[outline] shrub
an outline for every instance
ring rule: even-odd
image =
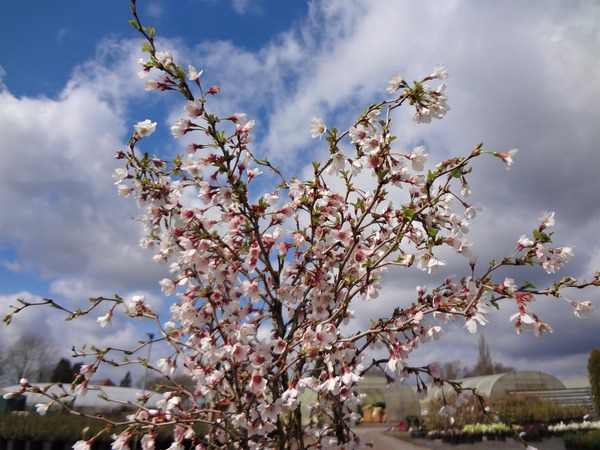
[[[592,432],[586,433],[574,433],[568,434],[564,436],[565,448],[569,450],[600,450],[600,430]]]
[[[510,396],[504,396],[499,398],[487,399],[486,404],[492,413],[484,411],[476,398],[472,398],[469,402],[452,414],[452,420],[447,416],[438,413],[443,405],[443,399],[436,399],[429,402],[426,408],[429,412],[424,421],[424,425],[429,429],[444,429],[450,426],[462,428],[466,425],[479,423],[483,424],[491,422],[497,416],[493,412],[498,411],[502,412],[502,420],[507,423],[528,424],[540,423],[549,424],[557,423],[562,421],[567,422],[574,419],[580,419],[588,412],[584,406],[563,406],[555,402],[532,398],[523,399]]]
[[[40,441],[50,442],[55,441],[75,442],[81,439],[88,439],[97,434],[105,428],[105,423],[94,418],[77,416],[69,414],[57,413],[52,413],[42,416],[27,412],[0,414],[0,438],[9,440]],[[167,428],[161,428],[158,438],[160,440],[169,440],[173,431]],[[107,417],[110,421],[119,422],[125,422],[125,415]],[[117,434],[125,429],[124,425],[114,427],[112,431]],[[105,433],[98,438],[109,441],[110,433]]]

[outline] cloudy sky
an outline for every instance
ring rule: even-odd
[[[503,151],[519,147],[518,159],[510,172],[494,157],[478,161],[471,179],[472,201],[484,207],[469,235],[482,262],[509,254],[519,237],[535,228],[542,211],[556,211],[556,244],[575,246],[576,258],[557,276],[591,277],[600,264],[600,3],[591,1],[381,1],[183,0],[176,2],[142,0],[138,8],[145,23],[157,27],[158,47],[171,50],[179,63],[204,68],[204,83],[222,87],[217,112],[228,115],[240,111],[257,120],[255,150],[269,157],[289,175],[301,177],[312,159],[323,158],[327,149],[308,134],[311,116],[322,116],[329,127],[347,129],[366,105],[386,97],[387,80],[401,71],[409,79],[420,79],[441,62],[449,68],[448,93],[451,110],[444,120],[427,125],[412,124],[409,113],[397,114],[395,130],[397,151],[408,152],[416,145],[425,144],[432,166],[452,155],[465,155],[481,141],[485,149]],[[5,314],[18,298],[33,300],[48,296],[73,307],[86,307],[89,296],[146,294],[157,307],[165,304],[157,285],[164,272],[138,244],[144,230],[130,218],[137,214],[133,200],[118,197],[112,177],[115,150],[124,147],[134,123],[149,118],[160,123],[152,151],[166,156],[182,149],[168,137],[168,129],[182,113],[179,98],[146,91],[137,76],[141,41],[129,24],[128,2],[3,0],[0,6],[0,313]],[[514,311],[510,306],[491,315],[491,323],[482,329],[495,361],[524,370],[541,370],[563,378],[586,375],[589,351],[600,346],[600,312],[585,321],[577,320],[567,302],[541,298],[536,310],[556,331],[539,341],[528,335],[516,335],[508,318]],[[38,308],[17,316],[11,326],[0,328],[0,343],[6,350],[22,332],[33,331],[56,343],[57,353],[67,355],[72,345],[116,346],[145,337],[147,327],[116,320],[111,328],[100,328],[93,320],[64,324],[58,312]],[[391,274],[379,299],[355,308],[364,323],[413,300],[416,285],[438,285],[416,270]],[[412,363],[460,361],[465,365],[475,364],[478,338],[459,325],[448,327],[441,343],[418,350]],[[541,269],[505,275],[542,284],[552,280]],[[439,276],[468,273],[466,261],[452,258]],[[573,300],[591,300],[600,306],[599,290],[572,293]]]

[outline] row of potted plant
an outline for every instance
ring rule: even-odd
[[[506,435],[511,433],[511,429],[509,425],[501,422],[496,423],[484,424],[482,423],[470,424],[463,426],[463,431],[471,434],[496,436],[497,435]]]
[[[427,438],[432,439],[440,439],[444,442],[457,443],[466,443],[479,442],[485,440],[489,441],[494,440],[499,440],[504,441],[509,434],[513,432],[509,426],[503,423],[484,424],[478,423],[464,426],[462,429],[432,430],[427,433]]]
[[[563,436],[564,443],[567,450],[600,450],[600,432],[599,428],[594,430],[590,430],[572,431],[565,434]]]
[[[568,423],[560,422],[560,423],[548,426],[548,431],[553,434],[559,436],[570,432],[574,432],[594,430],[600,430],[600,420],[596,421],[592,421],[572,422]]]
[[[600,438],[600,421],[584,421],[578,422],[566,423],[562,422],[553,425],[545,426],[541,424],[532,424],[524,426],[514,425],[512,427],[502,422],[486,424],[484,423],[478,423],[465,425],[462,429],[458,428],[454,428],[442,430],[432,430],[427,432],[426,437],[430,439],[440,439],[444,442],[451,443],[465,443],[478,442],[484,440],[490,441],[495,440],[505,441],[507,436],[515,435],[517,433],[522,434],[529,441],[539,441],[545,436],[565,437],[565,443],[568,436],[570,441],[575,441],[579,442],[580,439],[590,439],[594,436],[594,441]],[[575,446],[569,448],[577,448],[576,444]],[[584,447],[587,448],[597,448],[595,447]]]

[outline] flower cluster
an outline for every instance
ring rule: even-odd
[[[220,120],[207,112],[207,95],[215,95],[213,88],[204,93],[196,77],[200,95],[184,105],[185,117],[170,127],[174,138],[199,131],[205,140],[188,146],[187,155],[171,162],[136,153],[135,146],[142,134],[149,135],[152,122],[145,120],[134,127],[136,133],[127,151],[117,154],[126,164],[113,175],[119,186],[126,184],[145,213],[138,218],[148,233],[141,246],[154,249],[156,262],[169,265],[171,276],[159,282],[165,296],[177,296],[161,335],[174,352],[159,361],[155,367],[167,376],[181,370],[195,382],[193,397],[208,405],[225,405],[229,407],[198,412],[197,419],[214,425],[206,436],[192,436],[198,442],[243,442],[250,448],[269,448],[283,434],[300,446],[308,435],[327,448],[362,444],[351,428],[360,419],[355,410],[362,397],[357,383],[369,368],[379,365],[393,381],[414,374],[422,394],[426,389],[424,374],[437,383],[443,382],[439,363],[410,368],[407,361],[414,348],[440,337],[443,322],[461,319],[472,334],[488,322],[488,308],[504,298],[516,301],[518,329],[530,327],[535,334],[551,330],[529,308],[535,294],[507,279],[495,285],[490,274],[504,265],[520,265],[522,258],[537,262],[549,271],[562,265],[572,253],[566,248],[552,248],[544,229],[552,225],[553,216],[545,214],[536,235],[520,239],[515,253],[489,268],[481,277],[447,278],[429,293],[426,287],[417,287],[417,301],[363,331],[349,335],[341,330],[355,316],[350,308],[353,299],[376,300],[381,289],[380,281],[391,267],[413,267],[433,274],[446,263],[436,255],[436,247],[445,246],[466,257],[473,270],[476,259],[465,236],[480,207],[467,203],[469,161],[487,152],[499,157],[509,166],[516,151],[499,154],[477,148],[467,157],[447,160],[425,174],[428,155],[422,145],[409,152],[393,152],[390,111],[405,103],[414,105],[421,123],[428,117],[440,118],[447,109],[442,87],[430,91],[425,81],[446,77],[445,67],[439,66],[411,90],[400,76],[390,81],[389,91],[406,88],[400,97],[371,106],[346,132],[329,131],[322,118],[312,118],[310,133],[314,139],[326,135],[331,157],[322,164],[314,164],[314,176],[309,180],[287,179],[276,169],[254,156],[249,146],[255,122],[240,112]],[[168,396],[154,410],[144,411],[144,420],[153,422],[187,416],[179,396]],[[253,199],[247,194],[264,169],[281,178],[277,188]],[[309,390],[316,396],[307,426],[301,422],[300,397]],[[397,207],[389,199],[388,189],[407,190],[407,202]],[[373,189],[358,190],[353,187],[356,177],[370,173]],[[370,348],[386,348],[386,358],[365,363]],[[343,180],[346,192],[331,188],[328,176]],[[189,205],[182,194],[186,188],[197,191],[197,199]],[[353,155],[340,149],[343,138],[355,147]],[[457,406],[469,400],[470,391],[461,391],[457,398]]]
[[[432,90],[425,82],[432,80],[447,78],[448,73],[446,68],[442,63],[434,68],[431,74],[426,77],[420,82],[415,82],[412,88],[408,85],[402,74],[397,75],[390,80],[388,85],[387,92],[394,93],[402,89],[404,90],[401,97],[409,99],[410,104],[415,107],[416,112],[412,120],[416,123],[430,123],[432,118],[439,119],[443,118],[446,113],[450,108],[447,102],[446,89],[446,84],[442,84]]]

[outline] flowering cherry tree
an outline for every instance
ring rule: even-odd
[[[536,298],[549,295],[566,300],[582,318],[594,307],[590,302],[574,302],[563,296],[565,290],[600,285],[598,272],[590,282],[565,276],[547,289],[495,276],[505,266],[538,265],[553,274],[573,257],[573,248],[552,246],[550,229],[554,224],[554,214],[544,212],[534,233],[516,238],[512,253],[478,271],[466,235],[479,207],[468,203],[470,162],[486,154],[498,158],[510,169],[517,151],[492,152],[477,144],[466,156],[452,158],[428,169],[426,148],[395,149],[391,126],[396,108],[414,108],[414,122],[423,123],[442,118],[449,108],[445,91],[446,68],[441,64],[420,81],[409,84],[401,74],[389,81],[386,98],[369,106],[346,131],[330,128],[319,118],[314,118],[309,131],[317,144],[329,147],[329,157],[314,164],[310,179],[288,178],[268,161],[257,157],[251,146],[255,122],[239,111],[223,118],[211,113],[211,103],[217,101],[220,88],[201,84],[202,71],[177,64],[169,52],[155,48],[154,30],[141,24],[133,1],[133,26],[144,36],[147,58],[139,61],[147,90],[175,91],[184,97],[183,116],[170,128],[175,139],[191,133],[197,139],[171,161],[139,151],[139,141],[150,139],[158,124],[150,119],[137,123],[127,147],[115,156],[124,164],[114,174],[119,195],[134,198],[142,212],[137,219],[148,233],[141,245],[153,252],[156,263],[168,265],[170,276],[158,282],[164,295],[173,299],[168,320],[158,315],[143,297],[95,298],[89,310],[68,311],[71,317],[85,315],[103,304],[109,304],[106,314],[96,318],[101,326],[106,326],[119,308],[133,318],[151,319],[156,325],[157,339],[169,346],[171,354],[155,362],[129,356],[124,364],[140,363],[173,380],[172,388],[151,408],[146,394],[120,432],[114,435],[114,450],[128,449],[137,435],[144,450],[152,450],[159,427],[174,426],[172,450],[182,449],[184,440],[191,440],[197,449],[329,448],[336,449],[364,448],[367,444],[352,429],[360,420],[357,407],[362,398],[358,381],[373,366],[384,370],[391,383],[415,376],[418,392],[425,394],[428,382],[442,383],[441,366],[436,362],[417,367],[409,365],[411,352],[420,345],[440,339],[444,322],[462,320],[472,334],[488,322],[488,309],[508,302],[516,309],[512,318],[517,332],[528,330],[539,336],[553,329],[533,312]],[[352,331],[354,301],[376,302],[386,273],[413,266],[432,275],[445,263],[438,254],[445,247],[464,255],[468,275],[444,279],[435,289],[416,288],[415,298],[398,306],[389,317],[373,319],[370,328]],[[84,365],[73,388],[83,395],[100,364],[115,364],[114,349],[81,351],[95,356],[94,362]],[[456,384],[456,403],[446,405],[447,410],[466,402],[472,393]],[[172,379],[174,373],[184,373],[194,381],[191,391]],[[95,437],[76,443],[76,450],[88,450]],[[301,397],[306,390],[314,392],[315,402],[304,404]],[[33,303],[22,302],[5,320]],[[21,392],[37,389],[22,379]],[[126,352],[134,355],[150,341]]]

